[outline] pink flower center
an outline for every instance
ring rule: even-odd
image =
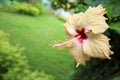
[[[78,39],[79,43],[83,43],[83,40],[86,40],[88,38],[86,34],[85,33],[85,29],[83,28],[80,30],[76,29],[77,34],[74,36],[74,37]]]

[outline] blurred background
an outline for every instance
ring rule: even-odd
[[[0,0],[0,80],[120,80],[120,1],[118,0]],[[60,39],[65,40],[65,36],[64,27],[63,25],[66,21],[71,15],[76,13],[83,12],[90,6],[96,6],[100,4],[103,5],[107,12],[104,16],[108,18],[107,23],[108,23],[110,27],[104,34],[106,35],[110,38],[111,50],[114,51],[114,55],[111,56],[112,60],[91,59],[91,60],[87,62],[85,66],[81,65],[77,68],[75,66],[75,62],[70,55],[67,49],[60,50],[60,51],[55,49],[50,46],[49,45],[50,42],[55,40],[59,40]]]

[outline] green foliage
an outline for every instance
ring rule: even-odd
[[[26,48],[23,54],[26,55],[29,65],[30,63],[31,68],[35,70],[44,71],[44,72],[53,76],[55,80],[68,80],[70,76],[73,72],[73,60],[69,54],[66,53],[68,53],[67,49],[65,49],[61,51],[56,50],[52,48],[52,47],[47,44],[51,43],[49,42],[55,40],[62,38],[64,40],[65,37],[64,28],[62,27],[64,23],[56,18],[54,15],[43,14],[39,16],[34,17],[22,15],[9,13],[10,12],[0,12],[0,29],[1,29],[7,32],[11,35],[10,37],[10,41],[14,44],[18,43]],[[56,34],[56,36],[53,35]],[[30,24],[31,23],[33,24]]]
[[[120,80],[120,76],[118,76],[112,79],[113,80]]]
[[[38,8],[41,12],[42,13],[46,13],[46,9],[44,5],[39,3],[37,3],[33,5]]]
[[[16,12],[26,14],[28,14],[30,10],[29,11],[29,7],[32,6],[26,3],[21,3],[15,2],[14,5],[15,6],[13,6],[16,11]]]
[[[53,77],[44,73],[45,72],[32,71],[29,65],[28,65],[26,57],[22,54],[22,52],[24,49],[25,48],[20,48],[18,45],[16,46],[11,45],[8,38],[8,34],[7,34],[4,32],[0,30],[0,80],[53,80]]]
[[[40,14],[45,12],[45,9],[43,5],[41,4],[30,4],[25,2],[19,3],[21,2],[14,2],[11,4],[10,2],[6,2],[4,5],[4,6],[3,10],[11,12],[16,12],[22,14],[31,15],[32,16],[36,16]],[[43,9],[44,9],[44,10],[43,11]]]
[[[31,4],[25,3],[26,2],[21,3],[15,2],[14,6],[15,10],[19,13],[28,14],[29,15],[36,16],[40,14],[40,9],[39,9]]]
[[[117,31],[115,32],[119,34],[120,34],[120,22],[115,22],[110,24],[110,29]]]
[[[109,0],[108,4],[106,5],[109,6],[110,9],[113,17],[117,17],[120,16],[120,10],[119,12],[120,8],[119,4],[120,6],[120,1],[118,0]]]
[[[91,5],[93,2],[93,0],[84,0],[84,2],[82,3],[89,5]]]
[[[36,16],[40,14],[40,10],[36,7],[32,6],[30,8],[29,6],[29,11],[30,9],[29,14],[30,14],[34,16]]]
[[[112,19],[113,16],[109,6],[106,4],[102,4],[106,10],[108,12],[106,13],[109,20],[113,20]]]
[[[75,13],[84,12],[88,7],[88,5],[79,4],[75,9]]]
[[[0,10],[2,8],[2,4],[0,4]]]
[[[53,9],[64,8],[62,9],[68,10],[70,8],[69,3],[67,0],[51,0],[52,5]]]
[[[107,12],[108,22],[110,24],[110,28],[111,30],[115,30],[119,35],[120,33],[120,6],[117,5],[120,5],[120,4],[119,0],[114,1],[116,0],[108,0],[110,1],[106,3],[108,4],[104,4],[103,2],[103,5],[106,9]]]
[[[7,3],[2,4],[2,8],[1,9],[2,11],[6,11],[13,12],[13,8],[12,10],[13,7],[10,2],[5,2]]]
[[[81,11],[85,11],[88,7],[88,5],[83,5],[82,3],[84,2],[81,0],[76,0],[75,2],[71,2],[68,0],[53,0],[51,1],[53,9],[63,8],[65,10],[69,10],[67,11],[72,10],[76,13]],[[88,0],[90,1],[92,0]],[[87,0],[86,2],[88,2]]]
[[[107,13],[106,14],[107,19],[108,17],[108,21],[107,21],[110,26],[110,29],[115,31],[116,33],[120,34],[120,5],[119,7],[120,3],[119,0],[100,0],[102,1],[97,0],[93,0],[93,4],[92,2],[91,5],[96,5],[101,4],[105,7],[103,8],[106,8]]]

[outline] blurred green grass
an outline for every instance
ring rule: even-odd
[[[112,79],[113,80],[120,80],[120,76],[117,76]]]
[[[65,38],[64,28],[63,25],[64,23],[60,21],[55,17],[53,15],[43,14],[39,16],[35,17],[28,16],[17,14],[10,13],[4,12],[0,12],[0,29],[4,30],[5,32],[10,33],[10,39],[11,43],[15,45],[17,43],[26,48],[24,52],[24,53],[27,57],[28,61],[28,63],[32,66],[33,70],[37,70],[47,72],[45,73],[50,74],[54,76],[55,78],[55,80],[68,80],[70,76],[73,72],[73,70],[74,64],[72,59],[67,50],[68,49],[64,49],[60,51],[59,51],[55,49],[50,46],[49,45],[50,41],[62,39],[63,41]]]

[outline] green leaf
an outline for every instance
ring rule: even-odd
[[[109,6],[106,4],[102,4],[105,9],[106,9],[107,13],[106,13],[109,19],[110,20],[111,20],[113,15],[111,11]]]
[[[84,4],[85,3],[89,5],[93,4],[92,3],[92,0],[84,0]]]
[[[120,76],[118,76],[112,79],[113,80],[120,80]]]
[[[108,6],[109,6],[111,11],[113,15],[113,17],[116,17],[120,16],[120,8],[119,4],[120,6],[120,1],[118,0],[110,0],[109,4],[108,2]]]
[[[119,35],[120,33],[120,23],[111,23],[110,25],[110,29],[115,30]]]
[[[115,17],[120,16],[120,6],[119,8],[120,3],[116,3],[118,4],[110,4],[110,8],[113,15],[113,17]]]
[[[96,6],[100,4],[104,4],[102,3],[107,4],[108,4],[110,0],[92,0],[92,6]]]
[[[112,17],[116,17],[120,16],[120,8],[119,4],[120,6],[120,1],[118,0],[93,0],[92,5],[95,6],[99,5],[100,4],[105,4],[103,5],[107,10],[108,14],[106,15],[110,18],[111,18],[111,14],[112,12]]]

